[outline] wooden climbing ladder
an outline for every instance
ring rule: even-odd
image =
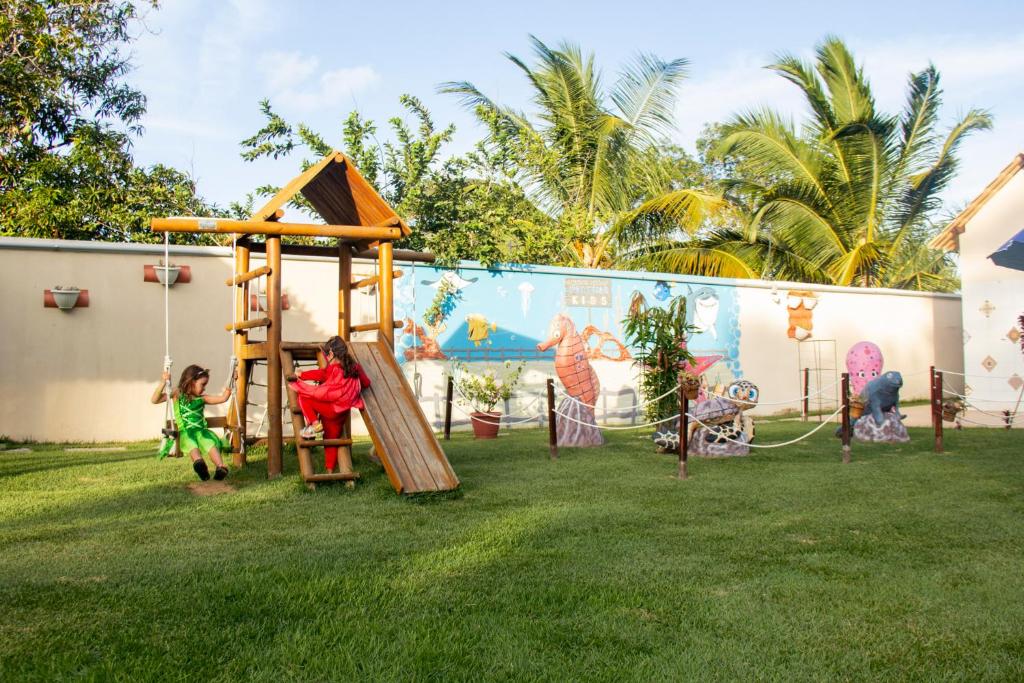
[[[352,469],[351,450],[352,439],[347,429],[341,438],[309,440],[302,438],[301,431],[304,426],[304,421],[298,401],[298,394],[288,385],[287,392],[289,409],[291,416],[293,431],[293,439],[302,478],[309,488],[314,489],[318,483],[337,481],[346,481],[346,486],[353,487],[355,481],[360,475]],[[315,361],[318,367],[324,367],[324,360],[316,343],[282,342],[280,351],[282,374],[286,377],[296,373],[296,360]],[[337,469],[332,472],[317,473],[313,464],[312,449],[318,447],[335,446],[339,448]]]

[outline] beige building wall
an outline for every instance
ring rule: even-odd
[[[1024,227],[1024,173],[1019,172],[983,205],[977,214],[966,223],[964,231],[959,237],[960,268],[962,284],[964,340],[964,364],[967,375],[968,395],[984,410],[1012,409],[1021,395],[1020,389],[1024,380],[1024,359],[1018,338],[1013,332],[1017,327],[1017,318],[1024,314],[1024,272],[995,265],[988,256]]]
[[[160,284],[143,282],[143,267],[162,259],[162,246],[0,239],[0,322],[0,433],[12,438],[45,441],[96,441],[153,439],[158,436],[164,408],[149,403],[149,397],[158,382],[164,355],[164,290]],[[845,352],[855,341],[872,340],[882,348],[888,369],[901,370],[906,378],[905,399],[928,396],[926,371],[931,364],[962,372],[960,302],[957,296],[815,286],[814,340],[834,340],[836,368],[813,378],[823,386],[834,382],[844,367]],[[233,270],[228,248],[174,247],[171,258],[174,263],[192,267],[192,282],[170,288],[171,346],[175,376],[192,361],[212,368],[211,386],[217,388],[225,381],[231,350],[230,336],[223,328],[232,316],[230,289],[223,284]],[[761,386],[762,414],[800,408],[800,344],[788,336],[787,291],[806,285],[739,281],[742,375]],[[321,340],[336,332],[337,262],[314,258],[285,257],[282,282],[291,307],[283,313],[284,340]],[[445,363],[422,361],[404,366],[419,391],[425,413],[432,422],[441,416]],[[89,290],[90,306],[67,312],[43,307],[43,291],[56,285],[73,285]],[[604,389],[614,392],[636,386],[636,369],[628,363],[594,362]],[[553,369],[537,361],[528,365],[525,389],[539,392]],[[356,323],[375,320],[375,297],[353,292]],[[513,413],[537,413],[537,402],[526,399],[511,407]],[[260,409],[250,407],[250,432],[259,425]],[[372,274],[372,263],[356,264],[357,277]],[[628,399],[611,397],[606,408],[628,403]],[[263,402],[257,387],[252,399]]]

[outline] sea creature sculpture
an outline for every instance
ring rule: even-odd
[[[787,308],[789,316],[789,327],[787,331],[787,336],[798,341],[806,340],[812,336],[813,326],[813,310],[818,302],[816,294],[812,291],[798,290],[788,291],[787,300]]]
[[[899,372],[889,371],[868,382],[860,396],[864,406],[864,414],[853,423],[853,439],[864,442],[903,443],[910,441],[908,432],[902,422],[903,417],[900,413],[898,392],[902,384],[902,378]]]
[[[719,297],[711,287],[701,287],[692,297],[694,303],[693,310],[693,323],[697,333],[709,333],[716,341],[718,337],[716,325],[719,311]]]
[[[726,395],[728,399],[735,403],[740,411],[746,411],[751,409],[757,405],[759,394],[758,387],[749,381],[745,380],[736,380],[730,384],[726,390]]]
[[[493,344],[489,338],[489,333],[497,330],[497,323],[488,323],[485,316],[481,314],[472,314],[466,317],[467,327],[467,337],[478,348],[485,340],[488,345]]]
[[[903,384],[901,373],[894,371],[889,371],[867,383],[861,395],[864,405],[865,415],[870,414],[877,425],[883,425],[883,413],[894,412],[899,415],[899,391]]]
[[[548,339],[537,344],[538,351],[546,351],[555,346],[555,372],[570,398],[564,398],[559,404],[557,412],[572,419],[558,419],[556,423],[557,444],[567,446],[595,446],[603,444],[603,438],[596,424],[594,408],[600,389],[600,384],[596,373],[590,365],[583,337],[578,333],[572,320],[566,314],[557,314],[551,321]]]
[[[884,359],[880,348],[872,342],[864,341],[855,344],[850,348],[846,356],[846,366],[850,376],[851,393],[855,396],[860,395],[868,383],[880,375],[883,367]]]
[[[722,390],[722,395],[713,395],[709,398],[690,404],[690,413],[694,419],[690,422],[688,438],[689,452],[695,455],[718,456],[748,456],[754,436],[754,420],[744,412],[756,406],[759,395],[758,386],[747,380],[736,380]],[[661,426],[653,437],[655,444],[667,451],[679,449],[678,431],[679,427],[678,419]]]

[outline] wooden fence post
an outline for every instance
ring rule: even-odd
[[[679,407],[680,411],[679,422],[679,445],[678,478],[685,481],[688,477],[687,463],[688,459],[688,412],[689,410],[688,401],[682,381],[680,379],[679,388]]]
[[[936,421],[937,417],[936,408],[935,383],[935,367],[933,365],[929,367],[929,383],[930,395],[931,417],[933,431],[936,427]]]
[[[452,411],[453,393],[453,378],[450,374],[447,379],[445,406],[444,427],[444,440],[450,440]]]
[[[943,384],[943,373],[940,371],[935,371],[933,377],[933,396],[935,397],[933,404],[935,439],[934,449],[936,453],[944,453],[943,434],[942,403]]]
[[[549,428],[549,446],[550,456],[552,460],[556,460],[558,456],[556,418],[554,396],[554,381],[551,377],[546,380],[547,401]]]
[[[851,441],[849,385],[850,377],[849,373],[842,373],[842,381],[841,396],[842,400],[841,423],[842,445],[842,462],[848,465],[851,461],[851,456],[850,441]]]
[[[809,380],[810,376],[808,367],[803,368],[803,413],[802,417],[805,422],[809,419]]]

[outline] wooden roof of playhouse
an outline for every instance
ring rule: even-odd
[[[155,231],[285,235],[333,238],[362,247],[376,241],[393,241],[411,233],[409,226],[363,177],[347,157],[339,151],[333,151],[280,189],[268,202],[245,221],[214,218],[192,218],[178,217],[153,220],[152,226]],[[286,223],[279,220],[284,214],[283,207],[298,194],[303,195],[327,224]]]

